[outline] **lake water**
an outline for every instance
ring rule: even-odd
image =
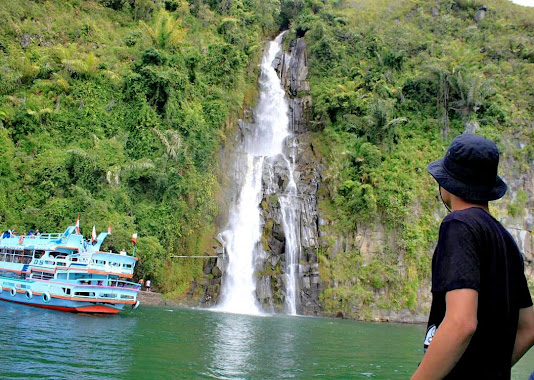
[[[335,379],[407,379],[421,359],[421,348],[424,326],[412,325],[366,323],[333,319],[280,316],[255,316],[237,315],[201,310],[141,307],[135,311],[113,316],[90,316],[50,311],[0,301],[0,378],[99,379],[308,379],[314,378]],[[534,370],[534,355],[531,351],[514,369],[513,379],[527,380],[530,371]]]

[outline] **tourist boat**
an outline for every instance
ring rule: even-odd
[[[100,247],[109,233],[103,232],[96,237],[96,232],[92,242],[84,239],[76,226],[69,226],[64,233],[4,237],[0,239],[0,300],[9,301],[44,308],[65,311],[91,313],[118,313],[127,305],[136,308],[140,304],[136,297],[141,285],[125,280],[132,278],[137,258],[127,255],[126,252],[116,253],[100,251]]]

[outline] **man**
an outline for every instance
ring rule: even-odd
[[[438,183],[441,197],[446,206],[452,212],[444,218],[440,227],[438,243],[432,261],[432,301],[425,344],[425,356],[411,379],[510,379],[512,367],[534,343],[534,311],[524,272],[522,255],[510,234],[489,212],[488,201],[499,199],[505,194],[507,186],[497,174],[499,153],[494,143],[482,137],[464,133],[453,140],[444,158],[428,164],[428,170]]]

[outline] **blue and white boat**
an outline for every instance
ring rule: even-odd
[[[127,255],[126,252],[116,253],[99,251],[101,246],[108,233],[101,232],[93,243],[86,241],[77,231],[76,226],[69,226],[64,233],[4,237],[0,239],[0,300],[9,301],[43,308],[74,312],[95,313],[118,313],[127,305],[136,308],[140,304],[136,297],[141,285],[128,281],[132,276],[138,258]]]

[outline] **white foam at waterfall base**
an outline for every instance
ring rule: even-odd
[[[225,244],[225,251],[228,256],[228,265],[222,280],[221,299],[217,309],[223,311],[245,314],[260,314],[261,312],[256,300],[256,283],[254,275],[254,259],[262,248],[261,243],[261,234],[260,203],[263,195],[262,184],[263,165],[266,158],[273,158],[282,154],[284,141],[289,134],[288,127],[288,107],[285,97],[285,92],[273,67],[272,63],[281,48],[282,34],[269,44],[267,54],[263,57],[261,68],[259,101],[254,113],[256,121],[254,131],[249,135],[245,136],[246,166],[241,172],[246,177],[235,204],[230,209],[227,229],[221,233],[221,237]]]

